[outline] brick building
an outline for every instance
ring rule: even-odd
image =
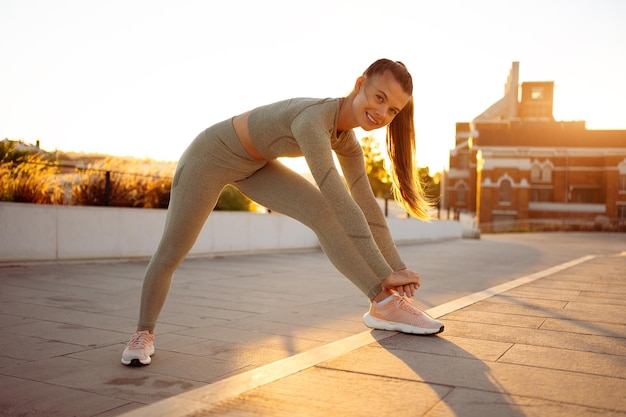
[[[587,130],[584,121],[555,121],[553,117],[553,104],[554,82],[523,82],[520,89],[518,84],[519,64],[514,62],[505,87],[504,97],[469,123],[456,123],[456,147],[450,151],[450,167],[445,176],[442,199],[443,207],[455,213],[471,213],[482,231],[498,231],[516,229],[561,227],[566,226],[623,230],[626,225],[626,130]],[[517,99],[521,89],[521,100]]]

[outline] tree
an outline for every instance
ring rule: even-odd
[[[256,209],[256,205],[236,188],[231,185],[227,185],[222,191],[219,197],[215,210],[232,211],[253,211]]]
[[[380,198],[389,199],[391,194],[392,181],[390,175],[385,166],[385,160],[380,150],[379,144],[373,136],[367,136],[362,139],[361,144],[364,154],[366,171],[370,184],[375,195]]]
[[[376,197],[382,198],[386,201],[391,198],[392,179],[386,168],[386,161],[380,149],[379,144],[373,136],[367,136],[361,139],[361,144],[364,155],[366,171],[372,189]],[[441,183],[441,175],[437,173],[431,176],[428,167],[417,168],[417,174],[423,187],[424,193],[428,200],[437,206],[440,198]],[[385,214],[387,214],[387,209],[385,208]]]
[[[425,195],[429,201],[436,205],[439,203],[441,190],[441,173],[436,173],[432,176],[430,176],[429,167],[424,167],[422,168],[418,168],[418,172],[423,189]]]

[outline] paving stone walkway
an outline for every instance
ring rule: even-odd
[[[151,366],[131,369],[118,364],[122,347],[134,329],[144,261],[107,263],[0,265],[0,415],[7,416],[311,416],[330,415],[353,416],[389,415],[412,416],[625,416],[626,408],[626,235],[590,234],[502,235],[484,236],[479,240],[458,240],[401,246],[401,251],[409,266],[421,272],[424,282],[419,303],[445,320],[446,332],[435,337],[418,337],[386,332],[368,332],[359,319],[368,304],[353,286],[337,274],[320,252],[263,254],[253,256],[186,260],[181,267],[157,329],[157,353]]]

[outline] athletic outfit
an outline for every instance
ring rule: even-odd
[[[399,255],[381,211],[371,189],[365,170],[362,149],[352,129],[336,134],[341,99],[323,99],[297,98],[259,107],[250,112],[247,126],[251,142],[263,159],[254,159],[245,149],[235,132],[231,118],[205,130],[192,142],[180,159],[172,184],[171,197],[162,239],[146,270],[141,300],[139,328],[153,330],[168,293],[174,271],[191,249],[225,185],[232,184],[252,200],[272,210],[289,216],[303,223],[314,231],[324,252],[335,267],[372,300],[381,290],[381,281],[393,272],[406,267]],[[318,187],[278,162],[275,158],[304,156]],[[340,176],[333,159],[333,151],[339,161],[344,177]],[[150,338],[150,351],[155,351]]]

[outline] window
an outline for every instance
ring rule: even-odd
[[[620,174],[619,177],[619,191],[626,192],[626,174]]]
[[[456,185],[456,204],[459,205],[466,205],[467,203],[466,198],[467,200],[467,188],[466,184],[462,183],[460,183]]]
[[[459,169],[468,169],[469,167],[469,155],[467,151],[460,151],[458,155],[458,165]]]
[[[537,183],[541,182],[542,183],[552,183],[552,165],[548,160],[543,163],[535,162],[532,165],[530,172],[531,182]]]
[[[531,99],[534,100],[543,100],[544,98],[544,87],[533,87],[531,90]]]
[[[574,203],[591,204],[598,204],[603,202],[603,197],[601,189],[595,188],[582,188],[572,187],[570,194],[570,202]]]
[[[533,164],[532,168],[531,169],[531,182],[538,182],[541,180],[542,174],[542,170],[539,164]]]
[[[507,179],[500,181],[499,194],[499,199],[500,203],[510,203],[511,201],[511,181]]]
[[[530,196],[530,201],[533,202],[552,202],[553,200],[553,190],[551,189],[544,189],[534,188],[536,189],[531,189]]]

